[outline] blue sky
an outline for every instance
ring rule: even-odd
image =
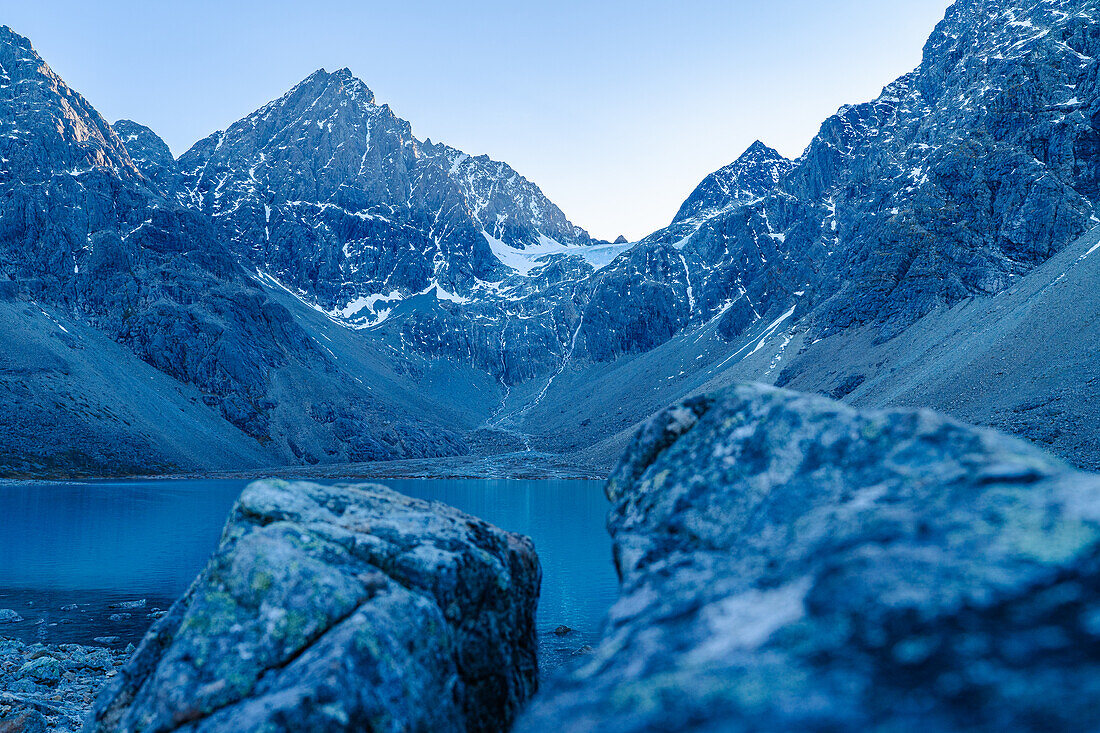
[[[415,134],[506,161],[542,187],[573,221],[601,237],[639,237],[668,223],[682,201],[705,175],[734,159],[758,137],[790,157],[800,153],[825,118],[843,104],[873,99],[884,85],[918,65],[923,43],[950,4],[950,0],[734,0],[517,2],[501,0],[443,0],[292,2],[283,1],[145,0],[0,0],[0,20],[31,39],[47,62],[111,121],[126,116],[154,128],[179,155],[194,142],[280,95],[315,69],[348,67],[412,125]]]

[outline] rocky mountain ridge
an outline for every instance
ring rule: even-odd
[[[569,452],[615,440],[654,411],[712,380],[803,378],[820,341],[869,330],[881,345],[943,308],[1009,291],[1097,223],[1100,97],[1097,88],[1100,19],[1085,0],[958,0],[933,32],[918,68],[893,83],[873,102],[840,108],[797,160],[786,160],[761,142],[699,184],[669,226],[637,242],[596,243],[511,166],[413,136],[412,129],[348,70],[315,72],[282,97],[194,146],[176,162],[153,131],[126,120],[109,127],[38,59],[23,38],[4,67],[10,124],[4,170],[22,202],[3,209],[8,251],[0,262],[15,302],[33,299],[57,310],[27,318],[73,318],[102,332],[186,387],[250,441],[244,453],[267,453],[261,461],[319,463],[529,449],[538,443]],[[88,219],[76,204],[89,182],[126,204]],[[17,210],[49,211],[53,201],[63,208],[29,226]],[[40,127],[39,146],[15,150],[22,133]],[[600,393],[594,386],[614,374],[630,376]],[[629,385],[630,399],[604,404],[610,394]]]
[[[191,448],[168,439],[171,430],[157,425],[166,411],[205,424],[212,413],[226,425],[219,440],[230,441],[208,459],[217,462],[219,453],[245,460],[281,463],[432,455],[465,450],[459,436],[440,425],[425,429],[422,416],[373,393],[339,368],[331,354],[302,330],[289,311],[273,302],[230,252],[207,217],[157,190],[155,177],[143,175],[115,130],[47,66],[26,40],[5,27],[0,30],[0,275],[3,298],[26,306],[16,318],[30,318],[65,344],[59,351],[32,338],[17,342],[28,353],[14,352],[4,360],[2,398],[10,403],[0,433],[20,437],[5,454],[6,474],[110,472],[123,467],[160,471],[186,467]],[[124,410],[142,413],[139,425],[103,400],[104,350],[95,333],[80,334],[84,325],[120,344],[131,355],[169,377],[144,403],[125,404]],[[59,444],[28,445],[24,422],[29,414],[40,414],[45,436],[53,436],[53,426],[66,426],[71,438]],[[63,388],[84,393],[79,399],[51,399],[57,384],[70,383],[73,371],[89,371],[94,382]],[[40,375],[42,391],[27,393],[30,375]],[[138,156],[147,166],[157,159],[154,145]],[[91,444],[76,443],[76,435],[91,434]],[[171,171],[161,149],[159,161]]]

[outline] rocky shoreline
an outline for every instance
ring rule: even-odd
[[[111,679],[128,660],[134,649],[132,645],[122,650],[107,647],[72,644],[48,645],[37,643],[28,644],[21,641],[0,636],[0,733],[75,733],[81,729],[83,721],[100,689]]]

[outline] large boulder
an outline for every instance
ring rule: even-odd
[[[827,399],[759,386],[742,386],[715,395],[695,398],[664,411],[641,429],[606,485],[622,597],[609,614],[603,642],[582,666],[550,685],[518,724],[519,731],[630,731],[925,730],[1097,730],[1100,717],[1100,478],[1079,472],[1026,443],[923,411],[860,412]]]
[[[129,731],[493,731],[506,729],[537,682],[535,614],[541,571],[531,542],[443,505],[411,499],[378,485],[339,487],[265,480],[248,486],[233,510],[215,555],[184,597],[152,628],[129,663],[98,698],[85,730],[118,733]]]

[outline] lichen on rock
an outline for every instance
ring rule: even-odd
[[[642,427],[607,484],[613,506],[609,520],[622,591],[607,620],[604,640],[577,670],[549,684],[516,728],[520,731],[586,731],[959,730],[1081,730],[1100,726],[1100,623],[1100,477],[1077,471],[1029,444],[924,411],[861,412],[831,400],[762,386],[741,386],[670,408]]]
[[[248,486],[234,508],[217,551],[186,595],[153,627],[131,661],[101,695],[86,725],[89,731],[375,730],[492,731],[505,729],[537,684],[535,613],[541,572],[530,539],[505,532],[444,505],[411,499],[380,486],[327,486],[266,480]]]

